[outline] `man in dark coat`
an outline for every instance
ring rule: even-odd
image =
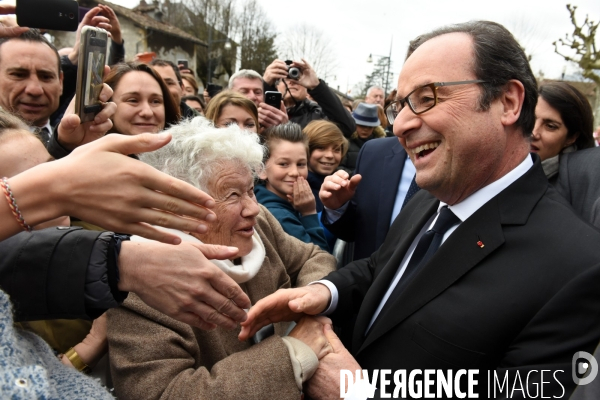
[[[381,247],[370,258],[356,261],[306,288],[278,292],[253,306],[241,334],[242,339],[267,320],[296,317],[301,313],[330,315],[334,323],[358,312],[351,352],[345,349],[331,330],[325,330],[334,351],[323,358],[306,391],[314,400],[340,396],[340,370],[368,370],[370,381],[375,371],[403,372],[434,370],[436,375],[476,370],[479,384],[470,388],[482,398],[490,398],[485,383],[489,370],[512,384],[501,393],[510,398],[517,374],[528,394],[543,387],[544,396],[568,397],[574,386],[571,371],[572,356],[581,350],[592,354],[600,338],[600,232],[578,218],[557,191],[549,187],[538,157],[529,155],[529,135],[534,125],[538,86],[522,49],[509,31],[495,22],[475,21],[436,30],[413,41],[399,78],[398,96],[394,106],[394,131],[416,167],[416,183],[422,188],[399,214]],[[430,397],[414,394],[419,385],[430,394],[443,390],[446,397],[460,397],[460,387],[447,393],[435,376],[421,377],[409,383],[410,397]],[[384,398],[400,385],[377,378],[375,398]],[[355,391],[370,385],[363,379],[350,389]]]
[[[354,119],[338,98],[330,89],[324,81],[318,78],[316,73],[306,61],[294,61],[289,67],[284,61],[275,60],[266,70],[263,76],[265,91],[279,90],[283,95],[283,99],[288,112],[289,121],[297,123],[303,128],[311,121],[325,119],[335,123],[340,129],[345,137],[349,138],[356,129]],[[288,78],[288,68],[299,68],[300,76],[296,79]],[[309,94],[314,101],[308,99]]]

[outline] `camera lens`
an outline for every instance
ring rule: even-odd
[[[288,77],[291,79],[297,80],[300,76],[300,71],[298,68],[294,67],[288,69]]]
[[[96,32],[94,31],[91,32],[91,37],[96,37]]]
[[[74,19],[74,14],[72,13],[70,13],[69,16],[70,19]]]

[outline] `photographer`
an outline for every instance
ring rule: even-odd
[[[335,123],[341,130],[345,137],[350,137],[356,129],[355,123],[352,117],[335,94],[330,90],[326,83],[318,78],[316,73],[308,63],[304,60],[288,63],[281,60],[276,60],[267,67],[263,76],[265,91],[275,90],[275,85],[282,94],[290,121],[300,124],[304,128],[310,121],[325,119]],[[299,73],[296,79],[290,77],[290,71]],[[315,102],[309,100],[306,95],[310,95]]]

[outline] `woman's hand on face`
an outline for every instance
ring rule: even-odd
[[[316,201],[309,185],[305,178],[299,176],[293,186],[293,192],[292,196],[288,195],[288,199],[292,204],[295,210],[299,212],[303,216],[311,215],[312,214],[316,214]]]

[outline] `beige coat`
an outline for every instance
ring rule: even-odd
[[[231,331],[220,328],[210,331],[204,331],[174,320],[146,305],[135,294],[131,294],[121,307],[110,311],[108,315],[108,335],[111,370],[116,396],[120,399],[195,399],[199,400],[226,399],[299,399],[300,392],[296,383],[288,349],[279,335],[283,335],[287,324],[276,324],[276,335],[254,346],[247,342],[240,342],[237,338],[240,328]],[[257,220],[256,230],[264,243],[266,254],[264,263],[255,277],[241,286],[253,303],[279,289],[305,285],[326,275],[335,269],[335,258],[314,245],[304,243],[286,234],[278,222],[262,205]]]

